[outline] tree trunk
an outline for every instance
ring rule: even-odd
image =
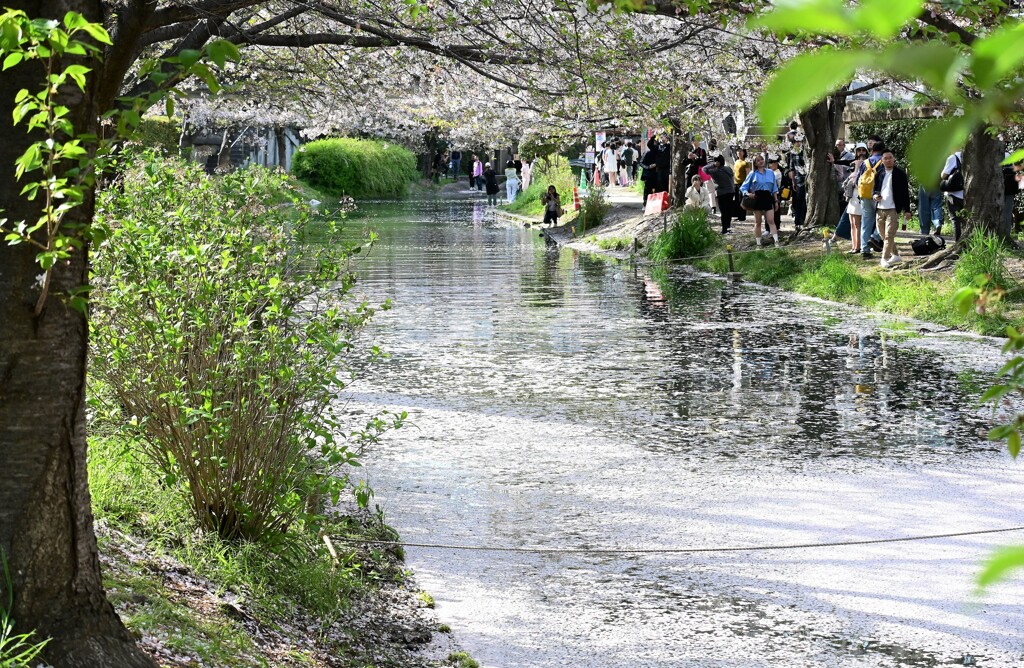
[[[277,158],[277,169],[281,171],[287,171],[286,129],[282,126],[276,125],[274,129]]]
[[[671,162],[669,190],[672,205],[681,208],[686,201],[686,191],[689,186],[686,182],[685,175],[686,165],[685,158],[687,154],[686,148],[686,139],[677,122],[673,120],[671,138]]]
[[[86,470],[85,381],[88,324],[82,314],[67,307],[63,300],[69,290],[87,283],[86,252],[76,252],[71,261],[56,266],[43,312],[37,317],[33,310],[41,291],[36,278],[42,273],[35,261],[35,251],[24,244],[13,246],[0,242],[0,548],[9,559],[14,599],[12,614],[19,632],[36,631],[36,639],[52,638],[43,655],[56,668],[155,667],[153,661],[138,649],[103,593]],[[5,141],[0,143],[0,200],[9,221],[37,220],[40,203],[25,201],[14,178],[13,162],[37,136],[8,126]],[[10,119],[15,93],[25,87],[34,93],[40,88],[43,72],[34,62],[4,71],[4,84],[0,92],[0,118]],[[90,21],[102,20],[101,0],[49,0],[42,3],[24,0],[11,3],[35,16],[62,18],[67,10],[81,11]],[[97,82],[91,77],[86,94],[69,89],[60,102],[69,107],[71,120],[79,130],[93,129],[97,115],[93,97]],[[73,213],[76,222],[89,222],[94,212],[91,192]]]
[[[842,91],[820,101],[799,115],[805,136],[805,147],[807,171],[805,184],[806,188],[807,210],[805,227],[831,227],[837,224],[842,214],[838,188],[833,167],[825,158],[835,146],[837,128],[845,107],[846,99]]]
[[[962,163],[965,180],[964,197],[966,221],[961,240],[966,239],[975,230],[1004,239],[1009,239],[1010,231],[1004,224],[1004,194],[1003,179],[1000,164],[1004,156],[1004,144],[998,139],[989,134],[983,126],[971,132],[965,147]]]

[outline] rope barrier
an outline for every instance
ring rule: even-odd
[[[405,541],[373,541],[343,538],[335,539],[340,543],[384,547],[409,547],[461,551],[501,552],[539,554],[578,554],[601,555],[638,554],[681,554],[769,551],[867,545],[931,540],[1012,532],[1024,530],[1024,525],[1006,528],[903,537],[846,541],[769,545],[698,548],[539,548],[404,542]]]

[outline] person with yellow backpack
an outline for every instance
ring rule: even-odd
[[[873,257],[870,243],[873,236],[878,237],[876,230],[877,207],[874,199],[875,183],[877,179],[884,178],[885,168],[881,163],[882,155],[886,149],[880,137],[872,136],[867,141],[870,155],[861,165],[857,172],[856,181],[857,185],[855,194],[860,198],[862,211],[861,224],[861,253],[864,260],[869,260]]]

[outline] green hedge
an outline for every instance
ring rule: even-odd
[[[178,123],[164,116],[143,118],[138,128],[133,134],[133,142],[138,143],[143,149],[156,150],[166,156],[177,156],[179,148],[180,127]]]
[[[314,187],[336,196],[346,195],[356,198],[392,197],[404,196],[408,185],[418,179],[416,156],[410,151],[397,145],[380,141],[348,138],[336,138],[315,141],[305,145],[295,154],[292,167],[293,174]]]

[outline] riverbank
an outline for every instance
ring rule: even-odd
[[[354,502],[336,507],[321,532],[296,529],[286,544],[225,543],[199,530],[189,516],[179,495],[162,484],[117,443],[103,438],[91,440],[90,470],[100,556],[108,597],[129,630],[162,667],[205,665],[232,668],[264,666],[333,668],[467,666],[449,631],[434,614],[432,596],[421,590],[405,565],[403,551],[353,547],[353,542],[398,539],[380,514],[359,509]]]
[[[1024,309],[1019,288],[1024,279],[1024,260],[1007,249],[989,246],[969,249],[956,263],[947,261],[932,269],[922,268],[928,257],[913,257],[907,244],[901,250],[904,262],[893,269],[883,270],[878,263],[880,255],[876,253],[873,261],[865,261],[858,255],[848,255],[849,242],[839,242],[826,253],[821,237],[795,234],[792,219],[783,216],[779,248],[756,248],[752,220],[732,222],[733,234],[722,237],[703,257],[673,261],[673,265],[684,265],[698,271],[724,276],[730,272],[725,244],[733,246],[735,268],[745,282],[777,287],[804,295],[857,306],[874,311],[931,322],[946,328],[1000,336],[1009,325],[1024,327]],[[621,259],[633,257],[644,263],[645,250],[658,235],[672,224],[673,215],[627,216],[631,208],[613,203],[612,214],[608,222],[582,236],[574,235],[568,227],[558,229],[552,236],[558,243],[577,250],[608,255]],[[981,275],[997,276],[1006,296],[982,314],[973,311],[965,314],[955,308],[952,297],[958,288],[972,284]],[[712,226],[717,226],[717,218],[712,215]]]

